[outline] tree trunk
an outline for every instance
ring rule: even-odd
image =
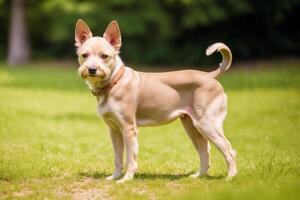
[[[31,55],[28,39],[27,30],[27,26],[25,12],[25,1],[27,0],[12,0],[11,9],[10,25],[9,36],[8,58],[8,63],[13,65],[22,64],[28,63],[30,60],[30,53]]]

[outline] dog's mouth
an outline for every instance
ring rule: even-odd
[[[83,66],[79,68],[79,75],[80,75],[82,79],[90,79],[96,81],[107,81],[105,80],[109,78],[109,75],[102,69],[94,69],[92,70],[85,66]]]
[[[96,77],[98,76],[94,74],[90,74],[87,76],[92,77]]]
[[[101,80],[105,80],[106,76],[104,73],[90,74],[88,72],[87,77],[100,79]]]
[[[106,74],[102,71],[98,71],[94,73],[89,73],[89,71],[87,70],[82,70],[80,74],[83,79],[89,78],[96,79],[105,80],[106,78]]]
[[[101,80],[99,81],[105,80],[105,76],[96,74],[82,73],[80,75],[82,79],[96,79]]]

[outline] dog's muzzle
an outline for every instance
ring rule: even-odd
[[[88,70],[89,74],[94,75],[96,74],[97,70],[97,68],[95,67],[88,67]]]

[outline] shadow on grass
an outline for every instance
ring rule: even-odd
[[[111,175],[111,174],[104,172],[79,172],[78,175],[80,176],[92,178],[98,179],[102,179],[110,175]]]
[[[174,181],[172,180],[177,180],[185,178],[187,178],[193,173],[181,174],[173,174],[155,173],[138,173],[135,175],[135,179],[138,180],[154,180],[158,179],[167,180]],[[93,178],[98,179],[103,179],[111,174],[104,172],[93,172],[89,173],[85,172],[79,172],[81,173],[77,173],[81,176]],[[227,177],[223,175],[212,176],[208,175],[202,177],[198,177],[201,179],[208,180],[219,180],[224,179]]]
[[[183,178],[187,178],[194,173],[182,174],[160,174],[142,173],[137,173],[135,176],[136,179],[147,180],[152,180],[159,179],[170,180],[170,181],[174,180],[178,180]],[[203,176],[198,178],[205,179],[213,180],[216,179],[222,179],[226,177],[221,175],[219,176],[214,176],[206,175],[208,176]]]

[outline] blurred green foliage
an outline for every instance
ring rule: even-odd
[[[110,21],[114,19],[118,21],[120,25],[123,39],[122,56],[125,61],[147,64],[201,64],[209,59],[203,61],[205,48],[213,42],[222,41],[230,46],[236,58],[241,59],[262,58],[274,56],[289,55],[299,55],[300,31],[297,20],[299,19],[300,0],[290,0],[286,1],[278,0],[229,0],[225,1],[219,0],[153,0],[149,1],[133,0],[101,0],[97,1],[89,0],[45,0],[41,1],[35,0],[27,0],[27,17],[34,58],[56,58],[75,57],[74,44],[74,27],[77,19],[82,18],[87,22],[95,35],[101,35]],[[0,38],[3,42],[0,47],[1,55],[5,55],[7,45],[9,13],[10,6],[8,1],[0,0],[0,6],[4,12],[0,12],[1,32]]]

